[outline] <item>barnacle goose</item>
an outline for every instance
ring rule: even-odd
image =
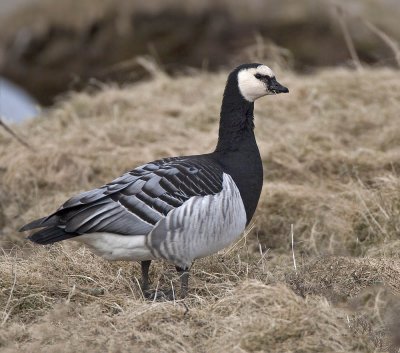
[[[249,223],[255,211],[261,192],[263,181],[262,163],[255,138],[253,118],[254,101],[262,96],[288,92],[287,88],[278,83],[272,70],[265,65],[254,63],[241,65],[231,72],[228,78],[222,101],[218,142],[215,151],[207,154],[167,158],[154,161],[135,168],[102,187],[79,194],[66,201],[58,210],[46,217],[34,221],[22,227],[20,231],[42,228],[29,236],[30,241],[40,244],[49,244],[68,239],[79,241],[90,247],[94,253],[108,260],[126,260],[141,261],[142,275],[142,290],[150,296],[148,271],[153,259],[164,259],[175,265],[181,279],[181,298],[185,297],[188,290],[189,269],[194,260],[217,252],[238,239]]]

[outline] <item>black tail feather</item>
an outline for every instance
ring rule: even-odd
[[[19,229],[19,232],[21,232],[38,228],[53,226],[55,226],[58,222],[58,217],[53,215],[45,217],[33,221],[25,225]]]
[[[57,227],[49,227],[51,228],[46,228],[34,233],[28,237],[28,239],[35,243],[44,245],[53,243],[68,239],[73,237],[77,235],[73,233],[68,233],[64,231],[64,229]]]

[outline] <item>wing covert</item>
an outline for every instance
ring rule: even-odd
[[[163,218],[172,210],[180,206],[191,197],[198,196],[214,195],[222,190],[223,178],[223,171],[217,163],[203,155],[202,156],[177,157],[158,160],[141,166],[126,173],[109,183],[99,188],[76,195],[63,204],[57,211],[31,228],[54,226],[61,228],[72,237],[87,233],[100,232],[108,232],[126,235],[146,235],[153,229],[155,224]],[[29,230],[29,224],[24,228]]]

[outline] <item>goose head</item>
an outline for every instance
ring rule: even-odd
[[[246,64],[240,66],[235,70],[237,73],[237,82],[240,93],[247,101],[252,102],[261,97],[268,95],[273,95],[281,93],[289,93],[289,89],[282,85],[277,81],[274,73],[268,66],[261,64]]]

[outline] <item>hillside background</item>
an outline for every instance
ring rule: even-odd
[[[400,1],[394,0],[354,0],[345,2],[330,0],[251,0],[247,1],[231,0],[180,1],[176,0],[161,1],[115,0],[21,0],[17,1],[3,0],[0,6],[0,75],[20,85],[43,105],[53,104],[56,96],[69,90],[96,86],[96,80],[125,83],[142,79],[148,75],[135,58],[146,56],[152,56],[167,73],[190,72],[191,68],[215,70],[234,66],[255,56],[273,61],[282,58],[297,71],[309,73],[322,66],[352,65],[343,33],[343,22],[361,60],[375,67],[392,65],[396,63],[394,52],[368,25],[372,24],[391,38],[399,38]]]
[[[400,125],[399,26],[400,4],[396,1],[352,1],[341,4],[325,1],[228,1],[180,2],[105,0],[66,1],[32,0],[20,4],[4,1],[0,6],[0,75],[24,88],[41,104],[41,114],[21,124],[8,124],[25,145],[0,126],[0,352],[305,352],[400,352]],[[30,244],[17,229],[28,221],[51,212],[71,195],[103,184],[139,164],[166,156],[210,152],[216,144],[220,103],[227,74],[236,64],[249,61],[264,62],[275,70],[279,81],[290,89],[290,95],[264,97],[255,104],[256,135],[264,164],[264,188],[256,215],[244,237],[227,250],[193,264],[190,296],[183,301],[149,302],[144,299],[138,285],[141,267],[137,264],[104,261],[73,242],[41,247]],[[158,261],[151,269],[153,286],[168,287],[178,285],[173,266]]]

